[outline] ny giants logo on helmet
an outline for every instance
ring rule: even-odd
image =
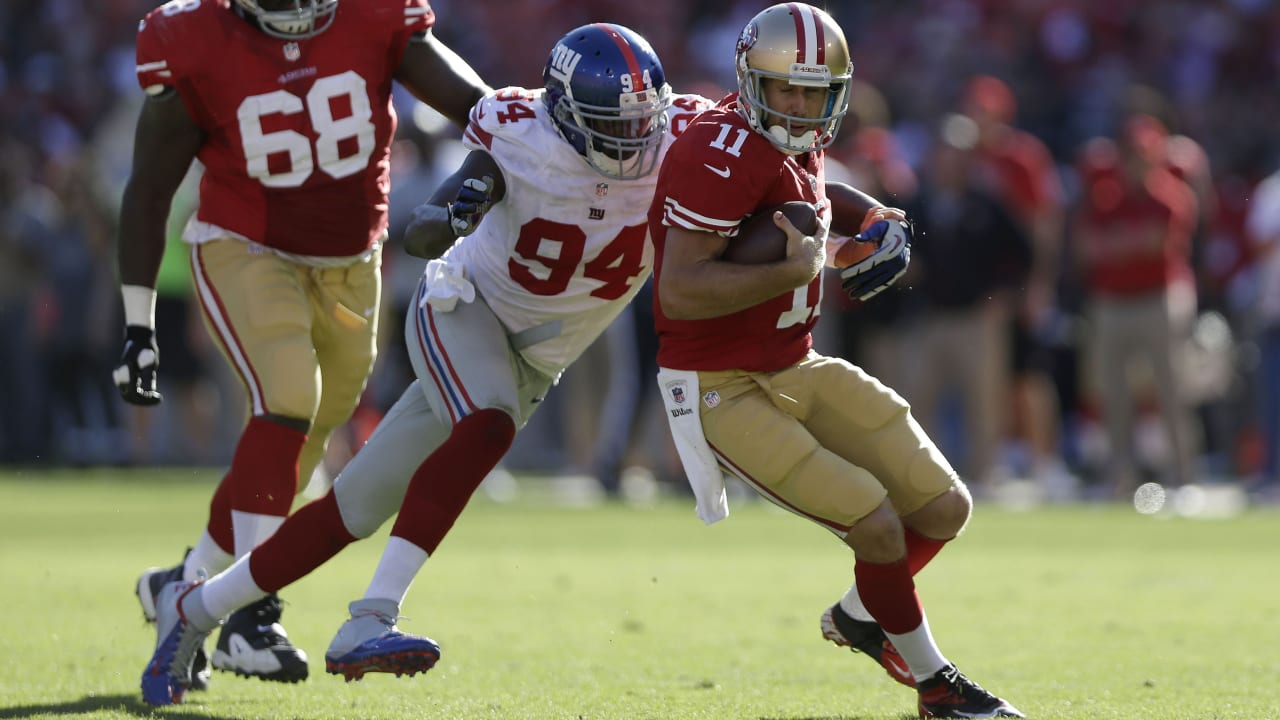
[[[567,84],[572,76],[575,68],[582,59],[582,55],[562,44],[558,44],[553,48],[549,63],[549,72],[553,75]]]

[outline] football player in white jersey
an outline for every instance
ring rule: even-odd
[[[672,95],[659,60],[647,41],[623,26],[599,23],[576,28],[557,42],[546,65],[543,89],[506,88],[486,96],[473,108],[463,142],[472,150],[461,166],[416,212],[404,239],[409,253],[429,259],[415,304],[406,319],[406,341],[417,377],[324,496],[298,510],[273,536],[227,570],[203,582],[170,582],[158,596],[157,648],[143,676],[144,697],[155,706],[181,702],[194,652],[220,617],[307,574],[354,540],[368,536],[399,510],[382,559],[363,598],[349,604],[350,616],[326,652],[326,670],[352,680],[372,671],[412,675],[433,667],[441,651],[431,639],[398,632],[395,621],[414,576],[444,537],[478,485],[508,450],[515,435],[565,368],[585,351],[637,292],[652,270],[653,254],[645,218],[654,192],[658,166],[673,137],[711,101],[696,95]]]

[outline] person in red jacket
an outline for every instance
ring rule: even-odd
[[[1082,200],[1076,219],[1076,248],[1088,297],[1097,388],[1111,453],[1109,480],[1118,495],[1133,491],[1138,469],[1134,448],[1135,399],[1128,376],[1133,363],[1141,361],[1150,368],[1171,451],[1168,479],[1178,486],[1192,481],[1194,456],[1189,408],[1182,396],[1176,362],[1194,320],[1196,301],[1191,258],[1191,242],[1197,219],[1197,199],[1191,187],[1168,167],[1168,132],[1158,120],[1145,114],[1128,117],[1118,139],[1096,138],[1087,143],[1081,153]]]

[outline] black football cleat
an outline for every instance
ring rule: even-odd
[[[990,693],[966,677],[953,665],[949,665],[930,677],[920,682],[918,689],[919,718],[1025,718],[1023,714],[1006,701]]]
[[[915,688],[916,683],[905,661],[877,623],[852,619],[837,603],[826,610],[821,617],[821,628],[824,637],[842,647],[848,647],[855,652],[861,652],[874,660],[898,683]]]
[[[231,614],[222,627],[212,659],[213,668],[245,677],[254,677],[275,682],[296,683],[308,678],[307,656],[304,651],[291,644],[285,630],[279,623],[283,604],[277,595],[269,594],[260,600]]]

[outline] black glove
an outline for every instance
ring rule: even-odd
[[[155,405],[161,402],[162,398],[156,387],[157,371],[159,363],[158,349],[153,330],[144,326],[131,325],[126,327],[126,337],[120,363],[113,372],[113,378],[124,400],[132,404],[146,406]]]
[[[455,198],[447,207],[450,223],[456,236],[463,237],[472,234],[491,205],[494,182],[493,178],[486,175],[481,179],[469,178],[464,181]]]
[[[874,223],[863,232],[853,237],[853,241],[878,243],[878,249],[868,257],[842,270],[842,289],[853,298],[859,300],[868,300],[889,287],[906,272],[910,259],[910,248],[914,230],[910,223],[894,220],[881,220]]]

